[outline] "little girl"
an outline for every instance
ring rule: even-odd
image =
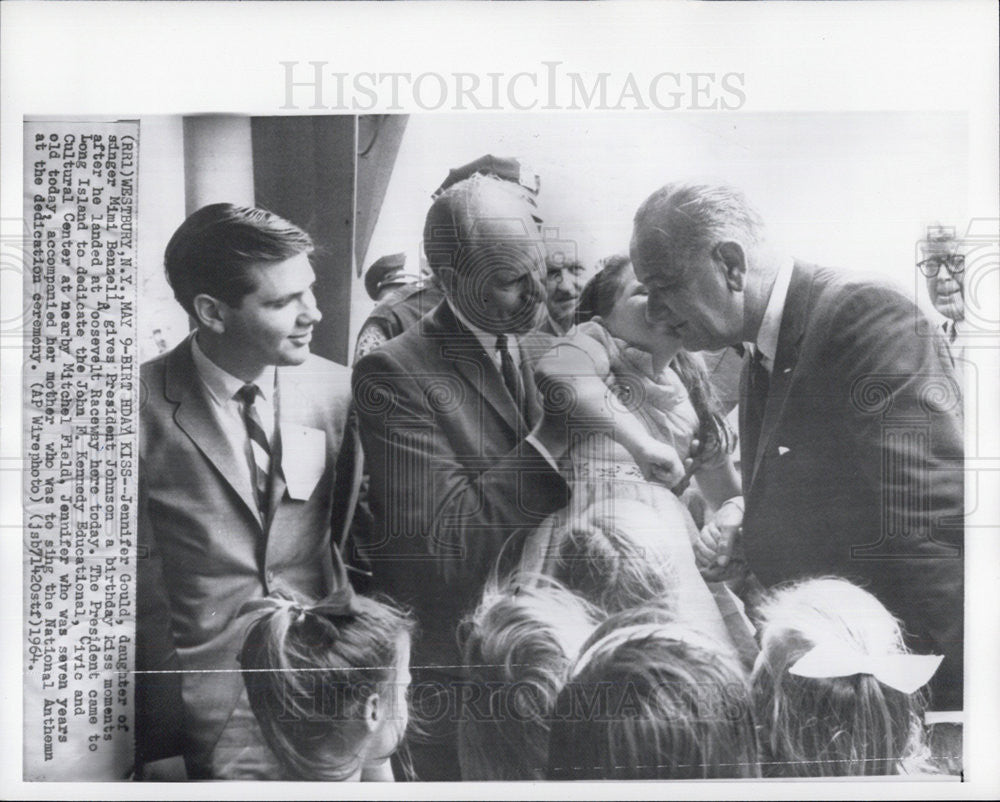
[[[734,531],[742,522],[743,501],[738,477],[730,459],[731,434],[699,358],[680,349],[680,341],[651,327],[645,319],[647,292],[637,280],[627,256],[609,257],[584,289],[577,310],[577,326],[561,349],[567,371],[589,369],[611,386],[622,406],[619,420],[632,426],[632,418],[641,420],[644,436],[672,446],[687,469],[687,476],[694,475],[714,515],[694,545],[699,567],[710,575],[725,530]],[[614,484],[613,495],[632,497],[659,508],[665,506],[661,496],[642,478],[650,473],[636,462],[635,453],[642,451],[626,443],[624,449],[608,437],[593,436],[576,440],[570,452],[576,478],[589,487]],[[714,569],[717,574],[724,568],[729,555],[723,555]],[[588,359],[582,364],[578,352],[583,351]]]
[[[574,657],[597,623],[599,612],[586,602],[546,577],[514,574],[501,584],[490,581],[476,610],[459,627],[469,684],[459,719],[459,758],[463,780],[537,780],[545,778],[551,714]]]
[[[549,745],[549,779],[673,779],[746,778],[759,776],[754,725],[746,680],[738,665],[702,634],[672,621],[669,612],[654,607],[632,609],[605,620],[586,643],[556,704]]]
[[[323,781],[394,779],[388,758],[398,749],[408,722],[407,693],[410,682],[409,664],[410,642],[415,623],[410,615],[387,599],[359,597],[348,588],[311,607],[275,597],[249,602],[242,611],[267,610],[248,628],[240,658],[243,678],[253,710],[269,747],[285,771],[283,779]]]
[[[899,623],[873,595],[841,578],[808,579],[774,591],[758,608],[761,651],[752,675],[752,693],[760,730],[765,773],[769,776],[806,777],[931,773],[922,720],[927,700],[919,690],[931,678],[942,657],[910,654],[904,645]]]

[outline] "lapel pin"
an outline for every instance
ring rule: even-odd
[[[789,448],[782,446],[778,446],[778,452],[779,456],[783,456],[791,450]]]

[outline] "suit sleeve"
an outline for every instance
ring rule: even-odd
[[[875,585],[890,575],[903,599],[904,609],[892,612],[903,617],[917,651],[946,654],[935,689],[939,710],[944,697],[952,697],[947,707],[961,707],[963,628],[963,527],[964,499],[961,389],[951,365],[944,357],[936,332],[922,335],[918,308],[893,290],[875,286],[851,292],[833,319],[830,354],[836,369],[830,375],[848,377],[848,384],[840,390],[847,394],[849,453],[856,455],[856,468],[881,496],[881,532],[856,534],[869,542],[877,537],[881,550],[875,553],[870,571]]]
[[[569,489],[564,479],[535,447],[523,440],[506,452],[492,457],[487,450],[450,441],[456,427],[441,423],[444,415],[471,415],[468,409],[445,410],[435,397],[435,388],[415,379],[395,357],[384,350],[374,352],[357,365],[352,381],[370,479],[371,502],[379,535],[369,551],[374,559],[379,551],[393,559],[409,555],[416,557],[432,556],[446,583],[482,583],[508,537],[528,532],[568,501]],[[481,433],[476,420],[468,421],[473,442]]]
[[[348,418],[337,459],[331,524],[334,574],[351,582],[358,591],[365,592],[364,579],[364,566],[359,565],[355,556],[356,544],[369,542],[373,524],[368,495],[368,478],[366,474],[356,411],[353,408]]]

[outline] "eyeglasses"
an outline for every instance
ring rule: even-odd
[[[929,278],[936,277],[943,266],[946,269],[949,275],[954,276],[960,275],[964,273],[965,265],[965,257],[961,254],[952,254],[948,255],[934,256],[917,263],[917,266],[924,275]]]

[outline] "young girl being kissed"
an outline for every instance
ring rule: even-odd
[[[266,611],[248,629],[239,660],[250,703],[268,745],[283,768],[285,780],[337,781],[350,780],[394,780],[389,759],[400,745],[408,723],[409,653],[415,620],[389,600],[361,597],[348,588],[311,607],[277,597],[250,602],[242,608],[249,613],[255,607]]]
[[[652,439],[672,447],[687,470],[684,477],[670,476],[664,483],[679,491],[678,482],[693,477],[713,513],[695,541],[695,557],[706,578],[720,578],[730,557],[728,547],[742,522],[743,504],[739,479],[729,455],[733,439],[699,356],[682,351],[679,340],[649,324],[646,319],[647,291],[637,280],[628,257],[616,256],[603,260],[601,268],[581,293],[576,315],[577,325],[560,347],[568,370],[581,369],[580,350],[586,354],[586,368],[593,370],[612,390],[621,407],[618,421],[634,430],[636,418],[644,431],[630,440]],[[570,453],[577,478],[592,485],[613,481],[617,498],[624,494],[659,508],[663,503],[642,480],[650,475],[634,456],[643,451],[616,433],[614,438],[594,436],[576,440]]]

